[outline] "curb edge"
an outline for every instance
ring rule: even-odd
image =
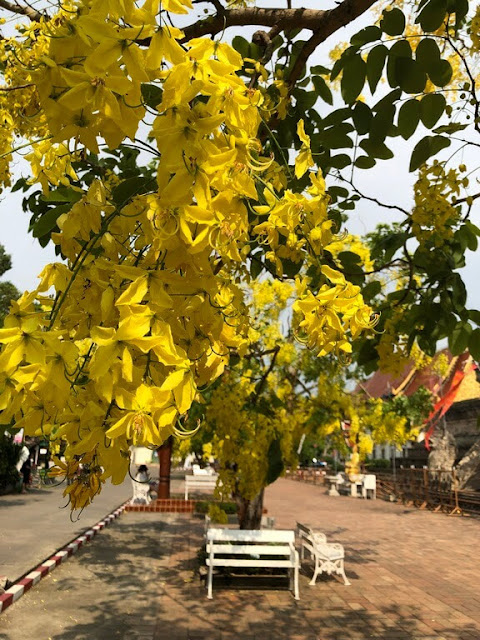
[[[30,571],[25,576],[18,580],[0,596],[0,614],[27,592],[56,567],[74,554],[97,534],[121,515],[131,500],[128,500],[94,525],[85,530],[82,534],[58,550],[51,556],[45,560],[38,566]]]

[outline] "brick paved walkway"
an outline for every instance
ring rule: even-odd
[[[194,571],[202,541],[202,522],[183,515],[130,513],[125,515],[70,561],[64,564],[0,617],[0,640],[108,640],[121,637],[127,640],[398,640],[480,640],[480,570],[476,554],[480,537],[480,521],[469,518],[455,518],[409,509],[397,504],[327,496],[323,488],[281,479],[267,490],[266,505],[278,528],[293,528],[297,519],[307,522],[325,532],[329,538],[345,545],[347,554],[346,571],[353,585],[347,587],[334,578],[319,579],[314,587],[309,587],[310,569],[305,565],[300,582],[300,601],[296,602],[287,590],[250,590],[214,586],[214,601],[206,600],[206,591]]]

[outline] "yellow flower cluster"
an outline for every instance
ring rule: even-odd
[[[469,34],[471,39],[471,43],[470,52],[473,54],[478,54],[480,51],[480,6],[477,5],[475,13],[471,21],[470,25]]]
[[[433,241],[436,246],[442,246],[445,241],[453,237],[455,226],[459,219],[460,211],[454,204],[462,188],[468,187],[468,178],[461,177],[460,173],[466,170],[464,164],[457,170],[452,168],[447,170],[444,163],[434,161],[433,165],[424,165],[420,168],[418,178],[414,186],[415,205],[412,211],[412,231],[420,242],[427,240]]]
[[[64,473],[74,481],[68,491],[73,509],[85,507],[107,477],[119,484],[128,470],[130,445],[159,446],[171,433],[181,433],[180,422],[201,390],[222,374],[232,349],[241,357],[255,329],[241,283],[246,280],[251,235],[268,245],[268,253],[281,275],[283,259],[297,261],[307,256],[318,261],[332,238],[323,178],[312,174],[308,195],[284,191],[283,169],[263,154],[258,134],[262,93],[247,86],[238,74],[244,61],[228,44],[201,38],[183,42],[183,32],[167,25],[165,12],[186,13],[193,7],[189,0],[78,0],[64,7],[46,24],[38,23],[25,31],[23,43],[1,42],[7,82],[19,82],[11,74],[19,59],[26,61],[20,81],[29,85],[26,91],[5,92],[0,108],[14,131],[32,142],[32,178],[47,194],[50,188],[77,180],[70,161],[135,138],[146,111],[141,87],[154,84],[159,96],[155,110],[150,106],[142,133],[152,144],[156,175],[129,192],[127,183],[117,184],[115,173],[80,190],[70,209],[55,220],[60,231],[51,236],[66,261],[45,267],[37,289],[15,302],[0,334],[0,424],[14,422],[28,433],[66,442]],[[296,306],[302,338],[320,353],[347,351],[345,333],[353,338],[370,325],[371,310],[363,304],[358,288],[347,283],[340,274],[324,266],[325,282],[315,296],[304,279]],[[302,125],[298,133],[302,143],[298,171],[304,173],[314,164]],[[273,283],[274,299],[284,305],[291,292]],[[0,135],[0,148],[9,150],[11,132]],[[279,340],[277,328],[265,333],[265,344]],[[250,200],[262,221],[249,219]],[[228,422],[234,428],[232,417],[237,399],[233,396]],[[283,362],[294,356],[288,340]],[[286,413],[278,418],[287,424],[292,417]],[[85,469],[79,477],[77,463]],[[9,172],[1,170],[6,183]]]
[[[321,269],[328,282],[321,287],[316,295],[308,290],[303,294],[307,283],[298,281],[298,299],[293,306],[294,311],[300,313],[301,319],[298,324],[299,332],[297,337],[320,356],[333,352],[338,355],[351,353],[352,349],[351,344],[348,339],[349,335],[354,339],[365,329],[374,327],[378,319],[364,302],[359,287],[348,282],[341,273],[325,265]]]

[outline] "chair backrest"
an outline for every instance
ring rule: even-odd
[[[328,542],[325,534],[316,531],[311,527],[305,524],[297,522],[297,534],[303,543],[307,548],[320,542]]]

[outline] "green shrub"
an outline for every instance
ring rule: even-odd
[[[204,500],[196,502],[195,511],[200,514],[205,514],[209,513],[210,505],[215,504],[228,515],[235,514],[237,513],[237,509],[235,503],[231,502],[216,502],[212,500]]]
[[[368,461],[364,465],[366,469],[371,470],[386,470],[390,469],[392,464],[390,460],[386,459],[376,459]]]
[[[225,511],[216,503],[212,503],[209,505],[208,514],[212,523],[217,524],[228,524],[228,517]]]

